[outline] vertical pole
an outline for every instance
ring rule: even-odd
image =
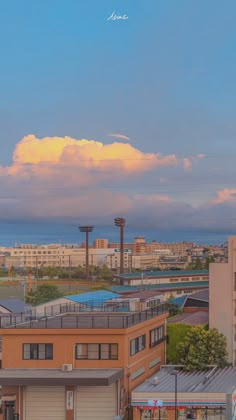
[[[177,372],[175,375],[175,420],[179,419],[178,418],[177,403]]]
[[[69,291],[71,291],[71,257],[69,254]]]
[[[89,280],[89,233],[87,229],[86,232],[86,280]]]
[[[120,228],[120,273],[123,274],[124,272],[124,228],[123,223],[121,223]]]
[[[36,254],[36,288],[38,288],[38,257]]]

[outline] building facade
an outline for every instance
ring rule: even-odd
[[[232,237],[229,237],[228,244],[228,263],[214,263],[210,264],[209,279],[209,322],[210,328],[216,328],[227,337],[227,345],[229,357],[229,361],[235,365],[236,365],[236,236]]]
[[[11,413],[19,413],[19,420],[43,420],[47,419],[68,420],[111,420],[117,416],[121,418],[127,418],[127,413],[131,411],[130,396],[133,389],[156,372],[165,361],[166,341],[166,320],[168,313],[168,306],[164,303],[148,310],[135,313],[119,313],[115,312],[99,313],[65,313],[58,316],[45,317],[38,319],[27,319],[16,322],[13,317],[1,317],[2,355],[2,368],[0,372],[0,382],[2,386],[3,413],[1,418],[11,420]]]
[[[196,282],[209,281],[209,274],[208,270],[170,270],[168,271],[151,271],[140,273],[130,273],[114,276],[118,279],[122,279],[124,285],[136,286],[151,285],[167,284],[176,283]]]
[[[133,420],[174,420],[178,418],[178,420],[192,419],[201,420],[235,420],[236,412],[236,368],[232,367],[221,369],[212,368],[207,371],[202,371],[186,372],[170,367],[163,367],[157,374],[137,387],[132,393]]]

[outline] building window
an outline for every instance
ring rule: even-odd
[[[105,344],[90,343],[92,344],[77,344],[76,347],[76,359],[97,360],[117,360],[118,358],[118,344],[109,344],[103,343]]]
[[[150,333],[150,347],[153,347],[157,345],[164,340],[164,325],[161,326],[151,330]]]
[[[23,359],[26,360],[52,360],[53,358],[53,344],[23,344]]]
[[[146,335],[142,335],[130,341],[130,354],[131,356],[134,355],[139,352],[145,349],[146,345]]]

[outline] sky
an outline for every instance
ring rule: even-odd
[[[1,0],[0,5],[0,47],[1,63],[0,96],[0,221],[16,220],[55,221],[77,220],[86,223],[105,224],[115,216],[125,216],[131,225],[156,226],[168,229],[200,229],[222,231],[236,228],[236,84],[235,80],[236,68],[236,5],[235,0],[175,0],[37,0]]]

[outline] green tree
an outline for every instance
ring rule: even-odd
[[[179,364],[183,364],[185,369],[189,371],[194,370],[199,370],[207,368],[207,366],[211,365],[215,365],[219,367],[224,367],[228,365],[227,358],[227,343],[226,338],[223,334],[219,333],[217,329],[211,329],[207,330],[202,327],[193,327],[187,334],[184,341],[178,344],[176,348],[177,352],[177,359]]]
[[[210,263],[214,263],[215,262],[215,258],[212,256],[209,257],[209,255],[206,259],[204,268],[208,270],[209,270],[209,267]]]
[[[62,294],[59,290],[57,286],[52,284],[45,284],[47,283],[40,285],[35,291],[31,291],[27,294],[26,298],[26,302],[34,306],[43,303],[47,302],[51,300],[56,299],[62,296]]]
[[[185,324],[177,323],[170,324],[172,323],[168,323],[167,326],[167,363],[172,364],[179,364],[179,359],[178,355],[176,351],[176,346],[180,343],[184,341],[188,332],[193,328],[192,326]]]
[[[201,261],[199,257],[197,257],[197,258],[194,265],[194,269],[197,270],[201,270],[203,268],[202,265]]]

